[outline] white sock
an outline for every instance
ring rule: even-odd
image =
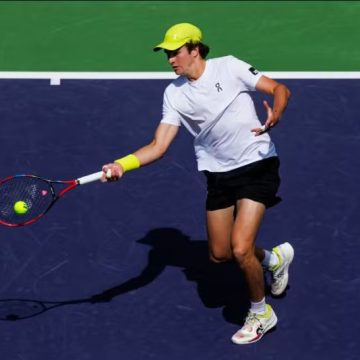
[[[266,308],[265,297],[259,302],[251,302],[251,306],[250,311],[257,314],[264,315],[266,311]]]
[[[266,250],[264,250],[265,256],[262,262],[262,265],[267,268],[271,268],[274,266],[278,265],[279,261],[277,256],[274,252]]]

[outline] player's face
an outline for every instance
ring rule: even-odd
[[[164,50],[167,55],[169,64],[171,65],[174,71],[177,75],[187,75],[194,61],[194,50],[190,52],[188,50],[186,46],[184,46],[180,48],[172,51],[168,50]]]

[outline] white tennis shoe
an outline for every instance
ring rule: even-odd
[[[240,345],[253,343],[259,341],[263,336],[263,335],[277,324],[277,317],[275,313],[270,305],[266,304],[266,314],[262,315],[257,314],[250,311],[249,312],[245,320],[243,327],[234,334],[231,339],[233,343]]]
[[[273,279],[271,287],[271,293],[277,296],[282,294],[285,290],[287,286],[289,277],[289,267],[293,260],[294,256],[294,250],[292,246],[287,242],[273,248],[272,251],[275,253],[279,260],[279,264],[271,268],[272,276]]]

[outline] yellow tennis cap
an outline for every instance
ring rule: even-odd
[[[174,25],[168,29],[165,35],[163,42],[156,46],[153,50],[156,51],[162,49],[171,50],[169,51],[175,50],[181,47],[187,43],[193,42],[194,43],[199,43],[202,38],[202,34],[201,30],[197,27],[189,23],[181,23]]]

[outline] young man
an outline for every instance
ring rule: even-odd
[[[208,193],[206,202],[208,238],[211,260],[215,262],[234,260],[238,263],[245,276],[249,289],[251,306],[243,327],[232,336],[232,341],[237,344],[246,344],[260,340],[264,333],[276,325],[277,318],[271,306],[265,303],[265,292],[263,266],[271,271],[273,276],[271,291],[273,295],[279,295],[285,291],[288,281],[288,269],[294,257],[294,250],[288,242],[275,247],[271,252],[255,247],[256,236],[266,209],[281,201],[276,195],[280,181],[278,172],[279,162],[275,148],[267,132],[277,125],[287,105],[290,93],[287,87],[263,75],[252,66],[232,56],[205,60],[210,48],[202,43],[202,33],[196,26],[186,23],[180,23],[169,28],[165,35],[164,41],[155,47],[154,51],[163,49],[173,70],[179,77],[165,89],[163,101],[163,117],[157,128],[152,142],[129,155],[103,166],[103,181],[118,180],[125,172],[151,163],[161,158],[165,153],[177,134],[180,126],[184,125],[194,137],[194,145],[199,171],[203,171],[207,179]],[[254,104],[248,92],[256,90],[273,96],[273,107],[264,101],[267,117],[263,126],[257,117]]]

